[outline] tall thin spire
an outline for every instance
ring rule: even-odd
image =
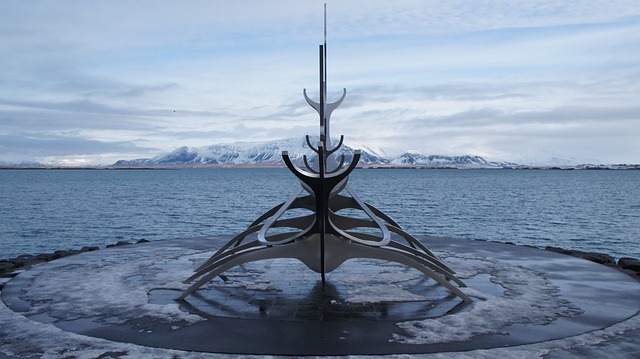
[[[324,42],[326,46],[326,35],[327,31],[326,30],[327,28],[326,23],[327,25],[326,18],[326,2],[324,5]]]
[[[326,2],[324,5],[324,76],[325,90],[326,92],[327,83],[327,27],[326,6]],[[325,94],[325,99],[326,97],[326,93]]]

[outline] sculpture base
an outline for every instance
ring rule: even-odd
[[[228,237],[219,237],[173,240],[113,248],[69,257],[38,266],[21,274],[5,285],[1,295],[7,307],[0,306],[0,337],[5,338],[2,349],[24,357],[63,350],[67,356],[75,351],[92,350],[97,353],[124,352],[135,355],[190,357],[189,351],[249,354],[302,355],[390,354],[487,350],[499,357],[508,357],[510,353],[539,353],[554,350],[575,350],[576,344],[606,347],[607,340],[621,340],[625,331],[636,335],[629,339],[638,347],[638,338],[640,284],[623,273],[588,261],[527,247],[446,238],[418,237],[453,267],[469,287],[463,290],[475,300],[468,305],[417,271],[398,264],[368,259],[349,260],[327,276],[327,286],[322,297],[319,275],[294,259],[279,259],[254,262],[226,272],[226,281],[217,278],[181,303],[172,300],[187,286],[180,282],[211,254],[211,249],[226,242]]]

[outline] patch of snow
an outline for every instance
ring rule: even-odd
[[[2,341],[0,353],[9,357],[55,359],[62,357],[82,359],[92,359],[100,357],[114,357],[108,353],[120,353],[119,358],[126,359],[176,358],[181,359],[199,359],[280,358],[285,359],[290,357],[282,356],[234,354],[200,353],[149,347],[100,339],[64,331],[52,325],[32,321],[8,308],[0,300],[0,337]],[[607,359],[635,358],[640,346],[640,314],[607,328],[572,337],[522,346],[476,350],[466,352],[421,354],[380,356],[392,359],[483,359],[506,358],[546,358],[555,359],[582,358],[587,353],[589,357]],[[369,355],[350,355],[349,359],[371,359]],[[309,359],[318,358],[310,356]]]
[[[347,301],[351,303],[367,303],[390,302],[422,301],[424,301],[426,297],[420,295],[414,294],[397,285],[391,284],[379,284],[375,285],[368,285],[352,289],[348,291],[348,297]]]
[[[603,162],[597,159],[588,157],[577,157],[565,156],[552,151],[538,151],[534,152],[531,152],[514,155],[510,155],[509,157],[511,161],[516,162],[523,165],[536,166],[576,166],[574,165],[593,163],[598,164],[602,164]]]
[[[134,250],[123,250],[116,256],[104,256],[98,252],[85,254],[95,257],[89,265],[86,261],[86,256],[70,257],[58,263],[52,262],[47,271],[40,272],[31,278],[30,290],[21,295],[21,299],[35,304],[26,315],[45,314],[56,319],[67,320],[96,317],[100,320],[114,324],[123,323],[132,319],[148,318],[168,323],[181,322],[188,324],[203,320],[201,317],[181,311],[177,304],[148,304],[148,291],[157,287],[166,286],[169,282],[181,290],[187,287],[181,282],[193,273],[189,269],[193,268],[193,256],[202,257],[198,252],[177,257],[170,250],[163,259],[154,258],[140,259],[140,254]],[[78,281],[78,272],[84,273],[82,280]],[[129,279],[142,276],[142,279],[135,280]],[[61,292],[60,288],[70,288]]]
[[[430,344],[470,340],[473,336],[489,334],[507,334],[506,327],[512,324],[522,323],[542,325],[550,323],[561,317],[569,317],[581,314],[582,310],[561,297],[559,288],[541,275],[527,268],[509,265],[488,259],[472,259],[466,258],[464,265],[452,263],[454,268],[463,267],[468,268],[466,273],[459,273],[463,279],[463,274],[484,272],[491,274],[491,281],[504,287],[504,296],[497,296],[479,292],[469,288],[461,288],[466,294],[477,299],[472,304],[472,308],[468,311],[436,318],[398,323],[399,327],[405,331],[405,335],[395,334],[393,341],[408,344]],[[447,262],[452,262],[452,258],[448,258]]]
[[[492,280],[506,288],[503,296],[495,296],[467,288],[464,292],[477,299],[470,311],[431,320],[405,322],[411,333],[394,340],[408,342],[435,342],[428,338],[438,334],[438,340],[465,340],[454,331],[473,331],[477,333],[500,333],[509,320],[524,323],[548,323],[555,318],[577,314],[580,310],[563,300],[556,287],[538,273],[531,270],[481,258],[464,258],[442,255],[456,269],[460,278],[469,278],[481,273],[492,273]],[[64,331],[51,324],[36,322],[8,308],[0,300],[0,357],[21,358],[59,358],[64,357],[85,359],[102,357],[137,358],[170,358],[185,359],[208,358],[221,359],[234,358],[289,358],[266,355],[242,355],[191,352],[149,347],[105,340]],[[182,248],[169,248],[157,258],[140,262],[141,252],[128,249],[119,256],[124,260],[106,270],[109,260],[102,258],[102,253],[92,252],[82,256],[92,255],[95,261],[93,271],[85,273],[88,284],[84,284],[86,290],[110,289],[125,294],[123,298],[109,295],[109,300],[117,300],[119,304],[132,305],[147,313],[126,313],[130,316],[148,315],[148,311],[161,311],[157,317],[169,320],[185,319],[174,316],[174,305],[145,307],[146,295],[143,302],[140,294],[159,284],[176,283],[176,289],[183,289],[182,280],[192,274],[192,270],[210,256],[210,252],[186,251]],[[520,346],[457,352],[384,356],[390,358],[444,359],[449,358],[544,358],[557,359],[588,357],[611,359],[638,357],[640,345],[640,314],[603,329],[561,339]],[[65,271],[73,269],[73,257],[68,257],[57,266],[52,261],[46,266],[52,269],[46,277],[54,287],[74,289],[75,282],[69,283]],[[69,292],[64,300],[75,300],[74,310],[83,305],[93,306],[95,315],[100,313],[99,306],[105,304],[102,298],[96,303]],[[386,280],[393,277],[393,264],[382,267]],[[51,305],[52,298],[37,295],[43,306]],[[363,284],[367,276],[343,279]],[[349,359],[369,359],[367,355],[351,355]],[[141,273],[132,274],[132,267],[145,268]],[[357,263],[374,266],[376,261],[364,261]],[[62,311],[72,309],[68,307],[57,307]],[[172,325],[173,330],[179,329],[181,325]],[[28,270],[20,276],[30,275]]]

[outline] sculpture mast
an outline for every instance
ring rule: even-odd
[[[327,45],[326,36],[327,32],[326,17],[326,2],[324,5],[324,22],[323,45],[320,45],[320,106],[321,110],[320,117],[320,140],[326,147],[330,148],[330,144],[331,140],[328,126],[329,124],[325,116],[326,112],[327,81]]]
[[[328,196],[326,196],[325,174],[327,162],[327,149],[330,148],[330,136],[328,132],[328,122],[325,116],[326,110],[326,80],[327,76],[326,67],[326,2],[324,5],[324,44],[320,46],[320,106],[321,110],[320,114],[320,140],[318,147],[319,172],[321,187],[319,192],[320,196],[316,200],[316,207],[323,215],[318,218],[320,222],[320,254],[321,279],[322,287],[322,293],[324,298],[326,285],[325,250],[325,237],[327,216],[329,208],[328,201]]]
[[[319,102],[315,102],[308,97],[305,88],[303,91],[304,96],[309,105],[315,109],[318,113],[320,118],[320,132],[319,144],[321,143],[325,151],[318,159],[318,161],[323,161],[324,169],[326,173],[330,173],[336,171],[340,166],[333,155],[336,150],[342,146],[343,136],[341,136],[339,144],[335,148],[332,144],[330,132],[330,117],[332,112],[339,106],[346,96],[346,89],[343,88],[343,93],[340,99],[332,103],[327,103],[327,71],[326,18],[326,3],[324,9],[324,44],[319,46],[319,64],[320,69],[319,74]],[[311,142],[307,135],[307,142],[310,148],[316,147]]]

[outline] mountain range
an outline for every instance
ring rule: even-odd
[[[168,153],[149,158],[130,160],[120,160],[113,164],[114,167],[193,166],[228,166],[251,167],[280,167],[285,165],[282,159],[282,151],[288,151],[290,157],[294,163],[302,163],[305,155],[310,160],[316,157],[314,152],[308,145],[305,139],[293,138],[260,143],[250,142],[243,142],[227,144],[219,144],[202,147],[181,147]],[[479,156],[466,155],[462,156],[428,155],[408,151],[396,156],[388,156],[384,150],[374,150],[370,148],[358,148],[362,151],[359,165],[365,167],[434,167],[457,168],[508,168],[518,165],[514,163],[489,161]],[[354,148],[345,143],[336,153],[340,155],[344,153],[347,163],[352,156]]]

